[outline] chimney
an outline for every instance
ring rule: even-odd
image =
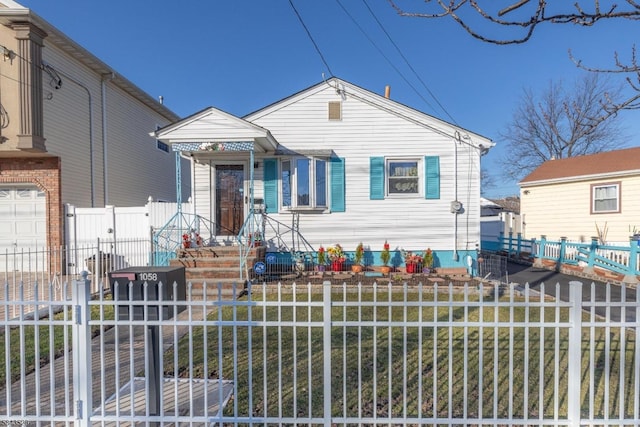
[[[390,97],[390,87],[391,86],[387,85],[385,87],[385,95],[384,93],[385,98],[389,99]]]

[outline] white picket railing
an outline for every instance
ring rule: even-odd
[[[568,301],[556,301],[527,287],[502,289],[498,284],[477,287],[373,285],[252,285],[247,295],[213,301],[191,299],[188,284],[185,301],[163,301],[161,311],[149,296],[164,292],[162,284],[142,285],[143,300],[118,301],[114,318],[114,301],[102,290],[92,297],[90,280],[80,280],[64,287],[62,302],[40,297],[8,300],[9,288],[3,288],[1,342],[4,380],[0,381],[0,422],[71,424],[83,426],[149,423],[197,425],[284,425],[425,425],[640,425],[640,298],[628,302],[625,287],[619,299],[608,284],[603,298],[592,285],[589,299],[582,302],[583,288],[580,282],[571,282]],[[18,315],[9,315],[8,305],[18,305]],[[123,317],[135,311],[143,318]],[[174,282],[172,295],[181,294]],[[595,314],[604,308],[605,318]],[[552,291],[561,294],[559,284]]]

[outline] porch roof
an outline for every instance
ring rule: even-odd
[[[165,127],[152,132],[151,136],[170,145],[179,145],[181,151],[203,151],[202,144],[218,144],[248,142],[252,142],[251,146],[258,152],[274,152],[278,146],[278,142],[267,129],[213,107],[210,107]]]

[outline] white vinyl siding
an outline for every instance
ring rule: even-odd
[[[62,201],[81,207],[91,207],[92,175],[95,207],[107,204],[121,206],[137,206],[145,203],[151,195],[154,200],[176,201],[175,153],[160,150],[155,139],[148,134],[158,127],[169,124],[169,120],[117,86],[114,81],[107,80],[105,84],[106,116],[102,110],[102,76],[90,70],[52,45],[47,43],[43,53],[45,62],[58,70],[63,82],[59,90],[49,86],[47,74],[43,76],[45,97],[44,104],[44,129],[47,152],[62,157]],[[190,186],[188,161],[183,160],[183,198],[187,199]],[[106,131],[106,148],[103,143],[103,130]],[[109,193],[105,198],[105,187]],[[105,184],[105,171],[108,180]]]
[[[327,117],[327,104],[342,98],[333,88],[328,86],[312,94],[304,93],[284,107],[280,106],[250,115],[246,119],[270,131],[282,146],[294,150],[331,149],[337,157],[344,158],[345,176],[345,211],[328,215],[300,214],[300,229],[313,245],[341,243],[348,250],[353,250],[360,240],[373,251],[379,251],[386,240],[395,248],[452,250],[454,239],[455,216],[450,211],[450,204],[456,193],[465,206],[465,213],[458,218],[459,228],[457,245],[459,249],[474,248],[479,241],[479,200],[480,196],[479,175],[479,150],[462,143],[455,144],[454,140],[414,121],[425,121],[425,116],[410,109],[397,105],[398,116],[347,94],[342,101],[342,121],[330,121]],[[370,158],[395,156],[423,161],[425,156],[437,156],[440,160],[440,198],[434,199],[397,197],[381,200],[370,200]],[[430,126],[453,134],[453,129],[434,119]],[[290,222],[291,214],[271,214],[283,222]],[[456,156],[458,160],[459,180],[454,179]]]

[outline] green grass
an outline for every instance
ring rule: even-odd
[[[332,376],[332,410],[334,416],[388,416],[457,417],[466,416],[507,417],[510,410],[514,417],[566,416],[566,399],[568,360],[567,331],[550,328],[526,332],[525,328],[461,327],[391,327],[382,325],[377,327],[333,327],[331,356]],[[323,406],[322,372],[323,362],[323,333],[320,327],[256,327],[251,332],[245,327],[222,326],[193,329],[189,339],[196,347],[190,354],[186,338],[177,348],[180,370],[192,360],[194,373],[216,379],[221,370],[223,378],[235,380],[238,386],[235,401],[239,415],[272,416],[277,415],[307,417],[321,414]],[[362,307],[334,307],[332,319],[394,321],[422,321],[459,322],[464,319],[464,307],[434,309],[413,307],[401,308]],[[291,319],[321,321],[322,307],[308,308],[304,303],[298,308],[270,306],[265,312],[260,306],[251,308],[251,319],[256,322]],[[482,307],[482,316],[485,322],[499,321],[538,322],[543,315],[545,321],[553,322],[557,313],[548,307],[542,314],[535,308],[526,320],[524,309],[492,306],[488,303]],[[610,416],[617,416],[620,394],[620,334],[612,329],[609,333],[610,344],[609,389]],[[594,414],[602,414],[604,410],[604,328],[597,328],[595,344],[595,371]],[[633,359],[636,347],[629,340],[624,353],[626,369],[622,374],[626,383],[625,408],[633,406]],[[247,320],[249,313],[248,308],[226,308],[211,315],[210,320]],[[583,336],[583,371],[586,379],[588,360],[588,335]],[[583,412],[588,413],[588,381],[584,381],[582,390]],[[479,307],[471,307],[466,314],[469,321],[479,321],[481,314]],[[165,372],[170,376],[174,371],[171,352],[166,358]],[[559,321],[567,321],[568,309],[558,310]],[[555,350],[558,346],[558,372],[555,371]],[[249,408],[249,389],[253,390],[253,403]],[[226,411],[234,411],[234,405],[229,405]],[[251,333],[252,347],[247,345]],[[403,297],[398,292],[392,299]],[[449,342],[454,350],[449,353]],[[556,382],[559,393],[554,393]],[[480,347],[483,359],[480,365]],[[235,349],[238,360],[233,359]]]

